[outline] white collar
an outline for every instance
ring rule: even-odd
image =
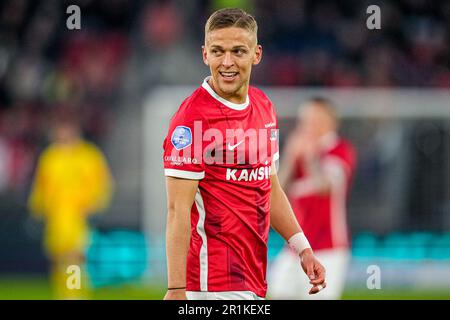
[[[211,77],[210,75],[203,80],[202,87],[207,90],[210,95],[217,100],[226,106],[232,109],[237,110],[242,110],[246,109],[249,104],[249,97],[247,93],[246,101],[245,102],[241,104],[237,104],[229,101],[219,96],[211,87],[208,82],[208,81]]]

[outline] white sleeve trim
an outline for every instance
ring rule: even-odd
[[[278,150],[273,156],[273,157],[272,161],[276,161],[279,160],[280,157],[279,152]]]
[[[173,169],[164,169],[165,176],[168,176],[180,178],[195,180],[199,180],[203,179],[205,175],[205,171],[199,172],[187,171],[183,170]]]

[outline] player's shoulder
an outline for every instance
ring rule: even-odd
[[[265,92],[259,88],[254,86],[249,86],[249,93],[250,97],[261,102],[264,102],[272,104],[271,100],[269,98]]]
[[[353,143],[348,140],[344,138],[339,138],[338,147],[342,150],[348,152],[354,153],[355,152],[355,148],[353,144]]]
[[[58,148],[56,144],[55,143],[51,143],[45,147],[42,151],[39,156],[40,161],[44,162],[51,161],[53,157],[55,157],[58,153]]]
[[[354,162],[356,157],[356,151],[354,145],[348,140],[344,138],[340,137],[339,136],[336,146],[331,150],[331,154],[333,154],[340,157],[348,162]]]
[[[79,147],[84,151],[89,153],[93,153],[98,154],[96,153],[101,153],[100,148],[93,142],[86,140],[82,139],[79,143]]]
[[[208,97],[204,90],[200,86],[189,96],[185,98],[172,118],[173,119],[183,120],[192,119],[203,119],[205,116],[205,112],[210,108],[207,108],[208,104],[209,104]]]
[[[253,101],[254,102],[263,106],[275,112],[275,108],[272,102],[265,92],[259,88],[254,86],[249,86],[249,96]]]

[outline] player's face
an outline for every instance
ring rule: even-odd
[[[78,138],[78,133],[77,129],[73,126],[71,125],[67,125],[61,124],[54,128],[53,137],[53,138],[57,143],[64,144],[69,144]]]
[[[214,30],[208,33],[205,38],[205,44],[202,49],[204,63],[210,67],[214,90],[221,96],[233,102],[238,103],[244,102],[248,91],[248,87],[252,66],[258,64],[262,57],[262,47],[256,43],[256,35],[244,29],[235,27],[231,27]]]
[[[299,118],[299,123],[298,123],[300,131],[303,135],[311,139],[315,140],[319,139],[324,135],[336,129],[336,125],[334,120],[324,109],[312,103],[307,105],[300,111]]]

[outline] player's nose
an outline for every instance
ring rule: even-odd
[[[232,56],[230,52],[226,52],[222,61],[222,65],[227,68],[233,66],[234,64],[234,62]]]

